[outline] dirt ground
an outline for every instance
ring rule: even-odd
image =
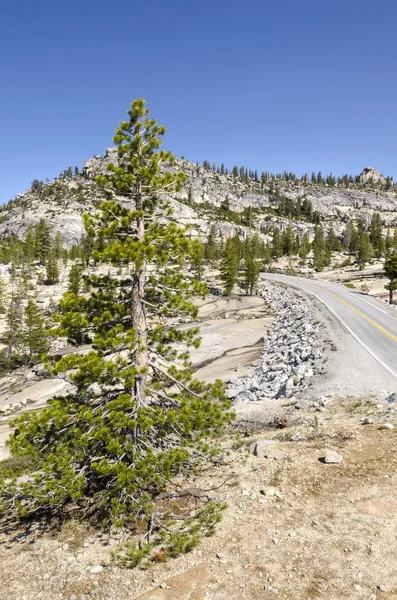
[[[239,416],[240,440],[232,436],[224,440],[225,447],[231,448],[230,463],[209,469],[192,483],[203,489],[215,488],[211,495],[229,503],[214,537],[205,538],[200,548],[171,561],[154,565],[151,569],[123,569],[112,564],[109,551],[116,541],[103,539],[72,524],[65,528],[60,536],[38,535],[12,540],[3,535],[0,547],[0,600],[87,600],[93,598],[100,600],[298,600],[314,599],[341,600],[358,599],[397,600],[396,528],[397,524],[396,472],[397,458],[397,429],[385,429],[384,424],[397,422],[396,408],[378,400],[345,398],[306,410],[298,410],[291,400],[273,405],[273,427],[267,426],[270,406],[242,407]],[[255,456],[249,453],[250,443],[261,439],[275,441]],[[327,449],[337,451],[344,459],[336,464],[325,464],[323,458]]]

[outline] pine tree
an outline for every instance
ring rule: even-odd
[[[212,264],[217,264],[221,256],[220,248],[217,240],[216,227],[213,223],[210,228],[207,240],[204,247],[205,257],[206,261]]]
[[[4,314],[6,312],[7,300],[7,287],[3,277],[0,276],[0,314]]]
[[[46,282],[50,284],[56,284],[59,280],[59,274],[58,261],[54,252],[50,252],[47,256],[46,261]]]
[[[388,226],[387,231],[387,232],[385,240],[385,252],[387,256],[389,255],[391,250],[393,247],[393,239],[391,236],[390,229]]]
[[[20,353],[21,348],[23,341],[22,331],[23,319],[22,299],[18,289],[17,288],[15,282],[12,282],[12,287],[10,301],[6,315],[6,330],[4,336],[4,340],[7,345],[7,352],[9,356]]]
[[[28,353],[29,359],[31,361],[38,358],[48,350],[48,335],[45,327],[45,323],[40,309],[32,298],[29,298],[27,305],[24,312],[24,323],[22,336],[23,344]]]
[[[282,234],[282,242],[283,254],[289,256],[293,254],[294,252],[295,244],[295,240],[293,231],[292,226],[293,225],[289,224]]]
[[[68,291],[78,296],[81,290],[82,280],[83,268],[77,264],[73,264],[70,270],[69,274],[69,278]]]
[[[150,117],[143,99],[137,99],[116,131],[114,141],[118,148],[118,163],[109,165],[107,174],[96,179],[110,194],[96,214],[83,216],[87,232],[95,241],[94,259],[105,267],[100,274],[87,275],[92,291],[84,297],[66,293],[60,303],[59,335],[66,335],[71,345],[92,344],[92,351],[83,355],[76,353],[63,358],[55,365],[54,372],[67,372],[76,387],[75,394],[56,398],[40,413],[27,413],[17,421],[18,433],[11,437],[11,452],[35,456],[34,476],[23,482],[6,483],[0,494],[10,511],[28,512],[30,518],[66,514],[68,505],[73,504],[73,514],[86,515],[102,527],[127,527],[133,533],[141,533],[140,545],[149,550],[152,540],[161,539],[166,551],[173,543],[197,541],[197,522],[204,531],[213,530],[222,506],[211,503],[204,507],[190,507],[189,519],[170,522],[169,503],[155,502],[163,491],[172,495],[174,476],[188,476],[217,452],[216,439],[232,418],[225,410],[230,406],[219,384],[205,385],[192,378],[186,346],[198,345],[197,328],[179,328],[178,321],[196,317],[198,308],[191,301],[192,296],[205,294],[206,286],[187,276],[182,266],[191,262],[192,243],[174,221],[164,221],[170,210],[160,198],[160,192],[179,189],[184,175],[161,172],[161,163],[175,164],[172,154],[159,150],[166,129]],[[113,277],[106,272],[106,265],[124,269],[124,275]],[[180,515],[176,493],[172,511]],[[22,503],[15,505],[16,494]]]
[[[328,232],[326,243],[327,248],[330,252],[337,251],[335,252],[339,252],[342,250],[342,246],[334,231],[334,230],[332,226]]]
[[[302,238],[299,251],[299,255],[302,264],[305,264],[307,257],[310,252],[311,246],[308,235],[309,234],[305,233]]]
[[[370,241],[370,238],[368,234],[362,230],[359,230],[359,240],[358,247],[356,255],[360,270],[364,268],[366,262],[370,262],[374,255],[374,250],[372,245]]]
[[[35,255],[36,259],[40,260],[43,265],[47,264],[46,263],[47,256],[50,251],[51,245],[51,235],[50,228],[48,224],[44,219],[40,219],[40,220],[34,228],[35,244],[34,243],[35,251]]]
[[[251,256],[246,258],[244,268],[244,286],[246,291],[246,295],[252,296],[257,285],[259,277],[260,270],[260,266],[257,260]]]
[[[315,230],[315,234],[313,242],[313,267],[318,271],[322,271],[324,267],[330,264],[331,257],[329,251],[326,246],[323,229],[321,225],[316,225]]]
[[[192,247],[192,270],[196,280],[201,281],[204,273],[205,263],[205,249],[203,243],[199,240],[194,240]]]
[[[238,279],[239,261],[238,251],[235,244],[234,239],[228,238],[221,261],[220,274],[220,278],[224,285],[225,294],[229,295],[232,293],[233,289],[236,284]]]
[[[384,268],[385,273],[389,280],[389,283],[384,286],[389,292],[389,304],[393,304],[393,296],[394,292],[397,288],[397,256],[395,253],[385,261]]]
[[[278,259],[276,258],[280,258],[283,254],[283,245],[281,237],[280,230],[278,227],[274,226],[273,228],[272,237],[272,257]]]
[[[384,254],[385,249],[385,245],[384,240],[382,234],[382,228],[383,226],[381,217],[379,213],[375,212],[372,216],[371,220],[370,227],[369,239],[373,247],[375,254],[375,256],[380,257]]]

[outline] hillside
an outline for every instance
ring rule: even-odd
[[[397,224],[397,192],[395,186],[384,186],[385,179],[374,169],[366,167],[356,181],[347,186],[322,184],[280,178],[263,181],[215,172],[179,158],[171,171],[181,170],[188,176],[182,191],[168,196],[174,210],[174,220],[191,226],[193,235],[207,236],[211,224],[215,224],[218,235],[224,239],[235,234],[245,238],[253,229],[266,235],[273,224],[284,226],[288,223],[288,212],[284,215],[277,214],[281,200],[310,201],[314,213],[318,212],[325,229],[333,227],[337,233],[341,232],[347,219],[361,220],[369,222],[374,211],[380,213],[385,226]],[[2,207],[0,213],[0,236],[14,235],[22,239],[29,226],[43,218],[50,224],[52,231],[61,233],[67,249],[79,242],[84,232],[81,215],[85,212],[92,212],[104,197],[103,190],[95,183],[95,176],[104,172],[108,163],[117,159],[115,148],[108,148],[103,157],[97,155],[86,162],[81,173],[57,179],[50,183],[40,182]],[[292,214],[295,231],[301,234],[308,232],[311,239],[314,232],[314,225],[309,218],[300,218]]]

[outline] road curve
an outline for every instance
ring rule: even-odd
[[[262,275],[264,281],[268,280],[289,284],[310,294],[322,302],[337,318],[343,326],[388,373],[397,380],[397,316],[390,314],[391,310],[375,298],[346,288],[340,285],[316,280],[278,274],[266,274]]]

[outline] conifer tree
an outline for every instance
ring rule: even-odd
[[[330,252],[337,251],[335,252],[339,252],[343,249],[342,248],[341,244],[334,231],[333,227],[332,226],[328,232],[326,243],[327,248]]]
[[[391,250],[393,247],[393,239],[391,236],[390,229],[388,226],[387,231],[387,232],[385,240],[385,251],[386,255],[389,255]]]
[[[5,343],[7,344],[7,352],[9,356],[20,353],[21,347],[23,340],[22,332],[23,318],[22,298],[15,282],[12,282],[12,287],[10,301],[6,315],[6,330],[4,336]]]
[[[232,238],[228,238],[225,247],[221,261],[220,274],[220,278],[224,285],[225,294],[229,295],[232,293],[233,289],[237,282],[238,278],[239,260],[238,251],[235,243]]]
[[[375,212],[372,216],[371,220],[370,227],[369,239],[371,243],[374,250],[375,256],[380,257],[384,254],[385,248],[385,243],[382,234],[382,228],[383,226],[381,217],[379,213]]]
[[[203,243],[199,240],[195,240],[192,245],[192,269],[195,277],[197,281],[201,281],[204,273],[205,261],[205,251]]]
[[[277,259],[281,257],[283,253],[283,245],[281,237],[280,230],[278,227],[274,226],[273,228],[272,237],[272,257]]]
[[[308,235],[309,234],[305,233],[302,238],[300,245],[299,251],[299,255],[302,264],[305,264],[307,257],[310,252],[311,246]]]
[[[68,291],[78,296],[81,290],[83,270],[82,267],[75,263],[72,266],[69,273],[69,278]]]
[[[360,270],[364,268],[366,262],[370,262],[374,255],[374,249],[371,243],[369,235],[364,231],[360,228],[359,235],[359,240],[358,247],[356,255]]]
[[[59,280],[59,274],[58,261],[54,252],[52,251],[47,255],[46,262],[46,279],[47,283],[52,284],[56,284]]]
[[[314,268],[318,271],[322,271],[324,267],[330,264],[331,255],[329,250],[327,249],[325,240],[324,235],[323,227],[320,225],[316,225],[315,230],[315,234],[313,242],[313,264]]]
[[[27,305],[24,312],[24,323],[22,337],[24,347],[28,353],[29,360],[31,361],[38,358],[48,350],[48,337],[43,316],[40,309],[32,298],[29,298]]]
[[[3,277],[0,276],[0,314],[4,314],[6,312],[7,300],[7,287]]]
[[[51,235],[50,228],[48,224],[44,219],[40,219],[40,220],[34,228],[35,244],[35,256],[44,266],[46,263],[47,256],[50,251],[51,247]]]
[[[257,260],[251,256],[249,256],[245,259],[244,272],[244,286],[246,291],[246,295],[252,296],[257,285],[259,277],[260,270],[260,266]]]
[[[389,283],[384,286],[389,292],[389,304],[393,304],[393,298],[394,292],[397,288],[397,256],[395,253],[385,261],[384,268],[385,273],[389,280]]]
[[[294,252],[295,244],[295,240],[291,223],[289,223],[286,229],[285,228],[282,234],[282,242],[283,254],[288,256],[293,254]]]
[[[185,177],[161,171],[161,163],[174,164],[174,156],[159,149],[166,130],[150,117],[143,98],[133,101],[126,121],[121,122],[113,139],[118,149],[118,163],[109,165],[107,174],[98,178],[98,183],[124,200],[122,204],[111,198],[102,203],[97,214],[84,216],[86,231],[95,241],[94,260],[110,267],[123,268],[125,274],[113,277],[104,270],[101,274],[85,275],[91,286],[90,294],[80,296],[67,292],[60,303],[59,331],[73,345],[92,344],[92,350],[84,356],[76,353],[63,358],[55,365],[54,372],[67,372],[76,389],[73,395],[55,398],[41,413],[26,413],[16,422],[17,432],[11,439],[11,452],[35,456],[35,476],[22,484],[17,481],[2,488],[3,508],[12,512],[20,508],[31,516],[58,513],[73,502],[73,514],[88,515],[102,527],[119,526],[141,535],[140,546],[148,549],[153,541],[163,544],[165,556],[171,545],[182,539],[185,547],[197,540],[197,523],[207,531],[212,531],[221,506],[211,503],[204,507],[192,505],[187,520],[180,511],[176,522],[170,524],[169,503],[161,503],[160,493],[171,494],[175,475],[187,476],[198,468],[201,461],[211,459],[217,449],[215,440],[232,417],[224,410],[230,406],[219,384],[205,385],[192,378],[186,346],[198,344],[198,328],[179,329],[178,321],[196,317],[198,308],[191,302],[192,295],[204,295],[207,287],[186,276],[182,266],[191,261],[192,243],[177,223],[163,219],[170,211],[159,196],[160,192],[177,189]],[[173,512],[178,513],[178,498],[175,494]],[[23,503],[16,506],[14,500],[16,493]]]

